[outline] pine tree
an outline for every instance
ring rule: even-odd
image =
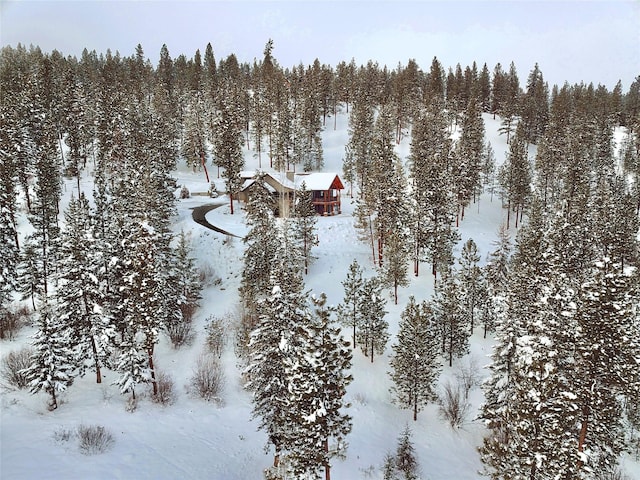
[[[432,262],[432,274],[435,276],[439,270],[448,268],[452,249],[456,239],[456,232],[452,230],[456,206],[452,191],[451,174],[449,167],[451,145],[443,109],[436,104],[432,104],[414,126],[410,158],[410,174],[411,180],[413,216],[411,220],[414,252],[414,273],[418,276],[419,262],[425,257]]]
[[[244,166],[244,159],[241,148],[242,144],[241,129],[239,119],[239,112],[234,109],[233,98],[226,98],[232,93],[230,92],[225,95],[220,95],[217,107],[218,111],[214,123],[213,139],[214,151],[214,160],[215,164],[224,169],[222,175],[225,180],[227,191],[229,195],[231,212],[234,213],[233,204],[233,197],[242,185],[242,180],[240,176],[240,172]]]
[[[500,182],[506,197],[507,205],[507,230],[510,226],[510,220],[511,212],[515,210],[515,226],[518,227],[518,223],[521,218],[531,196],[531,170],[525,145],[525,140],[523,130],[518,128],[514,137],[510,144],[509,152],[507,158],[500,171]]]
[[[361,331],[361,334],[358,340],[362,350],[365,355],[369,356],[372,363],[374,359],[374,353],[383,354],[389,335],[387,330],[388,324],[384,318],[386,314],[385,307],[386,301],[382,295],[382,287],[378,278],[373,277],[368,279],[364,280],[360,296],[360,319],[359,323]]]
[[[158,271],[155,259],[157,252],[153,242],[153,233],[148,225],[143,223],[137,224],[128,225],[129,231],[123,240],[124,254],[122,261],[122,282],[119,286],[120,303],[116,308],[115,314],[121,321],[121,334],[122,340],[117,366],[120,377],[116,382],[122,394],[130,392],[135,400],[135,387],[141,383],[152,383],[153,393],[157,394],[157,383],[155,378],[154,355],[155,347],[159,340],[159,334],[161,327],[161,302],[158,277]]]
[[[473,196],[474,201],[481,183],[480,176],[484,150],[484,140],[485,130],[480,107],[473,96],[467,106],[462,123],[462,133],[456,145],[456,157],[459,162],[454,173],[458,204],[461,209],[460,219],[464,219],[465,208]]]
[[[434,387],[440,372],[441,365],[438,359],[439,353],[439,342],[432,311],[430,305],[425,302],[419,305],[412,296],[401,315],[400,329],[397,339],[397,343],[392,346],[394,353],[390,363],[392,370],[390,374],[394,384],[391,390],[397,402],[404,408],[413,408],[413,420],[417,421],[417,415],[424,405],[436,398]]]
[[[398,286],[407,286],[409,283],[407,268],[407,262],[408,246],[402,235],[396,232],[392,232],[387,235],[386,241],[385,258],[381,270],[381,278],[384,284],[393,287],[394,293],[394,303],[398,305]]]
[[[281,453],[287,450],[291,443],[287,435],[292,427],[289,384],[291,373],[286,371],[291,367],[289,360],[300,354],[301,335],[296,335],[304,325],[308,324],[310,314],[305,304],[302,279],[299,271],[289,268],[274,268],[270,281],[272,288],[270,295],[257,304],[257,323],[251,334],[249,346],[250,352],[249,364],[245,371],[248,380],[247,389],[253,392],[253,418],[260,418],[259,428],[267,433],[269,441],[274,447],[274,467],[278,467]],[[280,258],[283,262],[288,257],[280,252]]]
[[[310,252],[312,247],[319,244],[315,232],[317,220],[314,206],[312,202],[312,192],[308,191],[304,181],[296,195],[296,202],[294,208],[294,235],[301,246],[304,263],[304,273],[308,274],[308,267],[310,262],[313,258]]]
[[[340,330],[332,325],[330,317],[332,309],[325,307],[327,297],[322,293],[320,297],[311,299],[316,308],[314,314],[307,318],[308,323],[299,325],[297,330],[302,338],[302,343],[298,351],[292,351],[285,364],[290,394],[289,402],[296,407],[292,413],[291,428],[286,434],[289,451],[287,458],[292,465],[294,473],[308,473],[315,476],[320,468],[325,468],[325,478],[330,479],[330,462],[333,457],[343,458],[346,447],[345,437],[351,430],[351,418],[341,411],[345,408],[344,397],[346,389],[352,378],[348,371],[351,365],[351,352],[340,334]],[[332,439],[336,444],[330,445]]]
[[[16,202],[13,163],[9,155],[2,153],[0,157],[0,317],[4,316],[11,301],[18,282],[17,270],[20,256],[16,222]],[[4,128],[0,135],[0,148],[4,151]]]
[[[74,351],[82,376],[87,366],[85,362],[89,361],[96,374],[96,383],[101,383],[102,379],[101,368],[105,366],[112,351],[114,333],[109,317],[105,313],[104,286],[100,284],[100,257],[96,249],[93,233],[93,224],[88,201],[82,193],[78,199],[72,198],[65,213],[65,227],[62,232],[60,246],[60,261],[57,274],[58,288],[56,292],[57,304],[57,314],[61,322],[70,329],[70,346]]]
[[[454,357],[459,358],[468,353],[470,332],[468,315],[461,304],[458,300],[460,296],[460,286],[453,271],[443,276],[442,280],[436,287],[433,305],[435,320],[441,335],[441,342],[442,352],[446,355],[450,367],[452,366]]]
[[[178,243],[175,249],[175,267],[177,271],[177,285],[183,299],[180,307],[182,319],[187,322],[191,321],[193,314],[199,305],[199,302],[202,298],[202,286],[197,269],[195,267],[195,262],[191,255],[189,243],[187,236],[182,230],[178,238]]]
[[[362,269],[358,262],[354,259],[350,265],[346,278],[341,282],[344,288],[344,297],[342,303],[338,305],[338,314],[340,322],[343,326],[352,328],[352,345],[354,349],[356,345],[356,330],[360,325],[361,315],[360,311],[361,301],[360,299],[363,286]]]
[[[498,239],[493,243],[495,250],[491,251],[487,256],[487,262],[485,266],[485,276],[491,296],[502,295],[506,294],[509,270],[509,258],[511,254],[511,239],[507,229],[502,224],[498,231]]]
[[[415,449],[411,440],[411,435],[412,433],[408,425],[407,425],[398,439],[397,451],[395,456],[396,468],[401,474],[401,478],[405,480],[418,480],[418,463],[416,458]]]
[[[31,365],[25,372],[25,376],[29,382],[30,392],[35,394],[43,390],[51,396],[49,404],[50,411],[59,407],[58,394],[65,391],[73,382],[74,372],[76,366],[73,352],[70,347],[70,329],[62,323],[51,307],[45,302],[41,307],[37,321],[37,330],[34,336],[33,346],[35,350],[32,358]]]
[[[622,407],[621,403],[623,396],[640,397],[640,375],[635,364],[640,356],[640,347],[637,315],[634,316],[636,293],[631,287],[630,277],[608,258],[604,257],[596,263],[589,280],[581,286],[576,314],[578,324],[575,356],[576,377],[578,384],[575,388],[579,429],[577,447],[581,462],[576,466],[580,473],[598,465],[614,465],[623,445],[623,435],[620,425]]]
[[[480,257],[477,246],[471,237],[464,243],[459,261],[460,267],[459,275],[462,300],[470,322],[471,333],[473,333],[475,323],[476,313],[481,311],[482,301],[486,294],[486,285],[482,274],[482,270],[479,266]]]
[[[240,291],[241,298],[244,306],[251,314],[259,300],[270,294],[270,280],[274,258],[278,247],[276,236],[272,233],[276,230],[273,210],[274,206],[272,198],[265,185],[263,174],[259,173],[250,189],[250,194],[247,206],[247,223],[250,229],[244,240],[247,246],[245,250]]]

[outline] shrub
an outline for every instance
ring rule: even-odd
[[[93,425],[91,426],[79,425],[77,432],[80,452],[86,455],[90,455],[103,453],[109,449],[114,444],[114,439],[112,434],[102,426]]]
[[[0,339],[4,339],[13,340],[18,331],[25,325],[28,323],[30,312],[27,306],[23,306],[14,310],[7,308],[0,308]]]
[[[463,390],[459,385],[452,385],[449,381],[443,385],[442,392],[438,395],[439,410],[441,417],[447,421],[452,428],[458,428],[463,424],[467,417],[470,407],[464,395]]]
[[[18,389],[25,389],[28,385],[28,380],[24,372],[31,364],[31,360],[34,350],[30,347],[23,347],[22,349],[10,352],[5,356],[2,359],[0,363],[0,374],[5,381],[11,386]]]
[[[180,192],[180,199],[186,199],[190,198],[190,193],[189,189],[185,186],[182,186]]]
[[[64,427],[60,427],[59,429],[54,432],[53,436],[55,441],[59,443],[63,443],[69,441],[75,436],[73,430]]]
[[[206,344],[209,353],[215,354],[219,358],[221,355],[225,342],[226,323],[224,319],[211,315],[207,320],[207,324],[205,328],[207,333]]]
[[[207,401],[213,401],[217,403],[221,403],[221,399],[222,389],[224,385],[224,374],[220,365],[218,358],[210,354],[202,353],[198,358],[196,366],[193,371],[193,375],[190,380],[189,391],[193,394]]]
[[[479,386],[481,382],[480,369],[476,360],[472,358],[465,363],[460,362],[456,376],[459,384],[464,392],[465,399],[468,399],[469,392],[473,388]]]
[[[152,396],[152,401],[159,404],[164,405],[170,405],[174,403],[175,399],[174,384],[173,380],[169,375],[162,372],[157,372],[156,377],[157,393]]]
[[[188,321],[182,320],[167,326],[166,331],[174,349],[176,349],[186,345],[191,345],[195,338],[195,332],[192,323]]]

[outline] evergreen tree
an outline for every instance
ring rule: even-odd
[[[289,390],[291,375],[288,371],[291,357],[295,358],[296,353],[300,354],[298,348],[303,339],[296,334],[304,325],[309,323],[309,313],[306,307],[302,290],[302,281],[297,271],[285,269],[274,273],[270,280],[273,287],[270,295],[258,303],[258,316],[257,323],[251,334],[249,346],[250,352],[250,361],[245,373],[248,379],[247,389],[253,392],[253,418],[260,418],[259,428],[267,433],[269,443],[274,446],[274,467],[278,467],[281,453],[289,447],[291,441],[287,436],[292,428],[290,394]]]
[[[525,145],[524,133],[522,129],[518,128],[510,146],[506,161],[501,167],[500,176],[500,182],[507,200],[507,230],[510,226],[511,211],[515,211],[515,224],[516,228],[523,215],[524,210],[528,203],[531,193],[531,170]]]
[[[396,468],[401,474],[401,478],[404,480],[418,480],[418,463],[416,458],[415,449],[411,440],[411,430],[407,425],[399,437],[395,459],[396,464]]]
[[[298,325],[297,329],[302,339],[302,344],[297,352],[292,351],[285,364],[290,394],[289,400],[291,405],[296,407],[291,412],[291,428],[285,433],[289,450],[287,458],[292,465],[294,473],[309,473],[315,477],[319,468],[325,468],[325,478],[330,478],[330,462],[333,457],[343,458],[346,447],[345,438],[351,430],[351,418],[342,411],[345,407],[344,398],[346,388],[353,378],[348,372],[351,365],[351,353],[348,343],[343,340],[339,329],[333,326],[330,317],[332,309],[325,307],[327,297],[323,294],[318,298],[313,298],[312,302],[316,308],[306,324]],[[333,439],[334,445],[329,444]]]
[[[465,310],[470,322],[470,330],[473,334],[476,313],[481,311],[482,301],[486,296],[486,286],[482,275],[482,271],[478,264],[480,260],[477,246],[472,239],[468,239],[463,246],[459,261],[460,267],[459,275],[460,283],[461,295]]]
[[[459,358],[468,353],[470,332],[468,315],[459,301],[460,295],[460,286],[455,276],[452,271],[451,273],[444,275],[442,280],[436,287],[433,305],[435,320],[441,335],[441,341],[442,353],[446,355],[450,367],[452,366],[454,357]]]
[[[250,194],[247,206],[247,223],[249,227],[249,231],[244,240],[247,246],[245,250],[240,290],[240,295],[244,306],[251,315],[259,300],[270,294],[270,281],[275,253],[278,247],[277,240],[273,233],[276,229],[273,211],[274,206],[272,198],[264,183],[264,175],[259,172],[250,190]]]
[[[101,383],[102,379],[101,368],[105,366],[112,351],[114,333],[109,318],[106,314],[103,287],[100,283],[101,260],[94,240],[92,219],[88,201],[82,193],[78,199],[72,198],[65,213],[65,227],[62,232],[60,246],[60,261],[57,274],[58,288],[56,292],[57,304],[57,314],[60,321],[70,329],[70,346],[75,353],[77,362],[80,368],[81,376],[86,368],[85,362],[90,362],[96,374],[96,383]]]
[[[434,277],[439,269],[448,268],[451,252],[456,239],[456,232],[452,230],[456,206],[452,191],[451,174],[449,170],[449,161],[451,145],[443,110],[436,104],[432,104],[414,126],[410,158],[410,175],[411,179],[413,216],[411,220],[414,251],[414,273],[418,275],[419,262],[425,257],[432,262],[432,273]]]
[[[423,406],[436,398],[434,387],[440,372],[441,365],[438,359],[439,351],[439,343],[431,306],[425,302],[419,305],[412,296],[401,315],[400,329],[397,339],[397,343],[392,346],[394,353],[390,363],[392,370],[390,374],[394,384],[391,390],[397,402],[404,408],[413,408],[413,420],[417,421],[417,415]]]
[[[498,238],[493,244],[496,249],[489,253],[487,257],[487,262],[484,269],[489,291],[491,296],[502,295],[506,293],[508,283],[509,265],[509,259],[511,252],[511,239],[507,229],[502,224],[498,231]]]
[[[544,81],[542,73],[536,63],[528,78],[526,91],[521,100],[521,113],[523,136],[527,143],[536,143],[545,130],[547,126],[549,111],[548,87]]]
[[[382,287],[377,277],[374,277],[364,280],[361,291],[359,311],[361,320],[358,322],[360,326],[361,334],[358,339],[359,344],[364,354],[369,356],[372,363],[374,359],[374,353],[381,355],[384,351],[389,335],[387,330],[388,324],[384,318],[386,314],[385,307],[386,301],[382,295]]]
[[[231,212],[234,213],[233,204],[233,197],[238,191],[242,184],[240,173],[244,165],[244,159],[241,148],[242,144],[241,129],[239,118],[239,112],[234,109],[233,100],[226,97],[232,93],[228,93],[219,97],[218,108],[217,114],[214,123],[213,142],[214,148],[214,160],[216,165],[223,168],[222,176],[225,180],[227,191],[229,195]]]
[[[13,163],[9,155],[2,153],[0,157],[0,318],[5,315],[12,300],[13,294],[17,287],[18,279],[17,271],[20,256],[17,230],[16,225],[16,211],[15,178],[13,172]],[[4,150],[4,133],[0,133],[1,150]]]
[[[181,314],[181,318],[185,321],[190,322],[195,311],[198,307],[202,298],[202,286],[197,269],[195,267],[195,260],[192,258],[188,239],[184,231],[181,231],[178,239],[178,243],[175,249],[175,267],[177,271],[177,285],[183,299],[180,306]]]
[[[595,266],[590,278],[581,286],[576,315],[578,324],[575,356],[576,377],[578,384],[575,388],[579,428],[577,446],[580,462],[577,466],[581,473],[586,472],[598,465],[613,466],[623,447],[623,434],[620,423],[623,397],[640,397],[640,376],[636,364],[640,354],[638,315],[634,315],[636,292],[632,289],[630,277],[608,258],[603,257]]]
[[[160,296],[157,265],[154,260],[157,252],[155,247],[153,233],[148,225],[143,223],[133,223],[128,226],[129,231],[123,240],[124,254],[122,261],[123,277],[119,289],[121,303],[117,305],[115,313],[121,322],[121,336],[120,355],[117,361],[117,370],[121,376],[116,382],[122,394],[130,392],[135,401],[135,388],[138,384],[152,382],[153,394],[157,394],[157,385],[154,368],[154,349],[159,340],[159,334],[161,326],[161,300]]]
[[[356,345],[356,330],[360,325],[361,315],[360,311],[361,301],[361,294],[363,286],[362,269],[358,262],[354,259],[350,265],[346,278],[342,282],[344,289],[344,297],[342,303],[338,305],[338,315],[343,326],[352,328],[352,345],[354,349]]]
[[[393,287],[394,293],[394,303],[398,305],[398,286],[407,286],[409,282],[407,270],[407,262],[408,246],[402,235],[396,232],[391,232],[386,239],[385,259],[381,269],[381,278],[384,284]]]
[[[37,324],[37,330],[35,334],[33,343],[34,351],[31,361],[31,366],[25,370],[25,376],[29,383],[31,393],[36,393],[44,391],[51,396],[49,404],[50,411],[58,407],[58,394],[72,384],[76,365],[73,352],[70,347],[70,329],[62,323],[50,306],[45,302],[42,306],[38,315]]]
[[[317,220],[314,206],[312,202],[312,192],[308,191],[304,181],[296,196],[294,211],[294,234],[301,247],[304,263],[304,271],[307,275],[309,264],[313,257],[310,252],[312,247],[319,244],[315,232]]]
[[[464,219],[465,208],[472,197],[475,198],[481,184],[480,175],[483,161],[485,129],[480,106],[472,96],[463,117],[461,135],[456,145],[456,153],[455,158],[459,161],[454,172],[458,204],[461,209],[460,219]]]

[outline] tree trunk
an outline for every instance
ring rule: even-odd
[[[201,164],[203,168],[207,182],[208,184],[210,181],[208,173],[206,166],[205,156],[204,155],[204,151],[202,151],[200,152],[201,158]]]
[[[326,455],[327,460],[325,463],[325,480],[330,480],[331,478],[330,469],[330,465],[328,460],[329,456],[329,448],[328,439],[324,439],[324,448]]]
[[[95,339],[92,334],[91,339],[91,345],[94,358],[96,373],[96,383],[101,383],[101,372],[96,343]]]
[[[582,410],[583,418],[581,424],[578,442],[578,452],[582,453],[584,450],[588,428],[589,416],[589,404],[583,406]],[[580,459],[578,462],[578,470],[582,469],[583,463]]]
[[[156,379],[155,374],[153,358],[153,347],[152,347],[148,349],[149,363],[150,370],[153,389],[153,395],[157,395],[158,393],[158,388]]]
[[[234,213],[233,202],[233,195],[229,190],[230,206],[230,212],[233,216]]]

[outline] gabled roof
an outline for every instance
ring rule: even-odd
[[[334,189],[340,190],[345,188],[344,187],[339,177],[336,173],[326,172],[316,172],[312,173],[295,173],[295,188],[300,189],[304,181],[307,190],[312,191],[321,191]]]

